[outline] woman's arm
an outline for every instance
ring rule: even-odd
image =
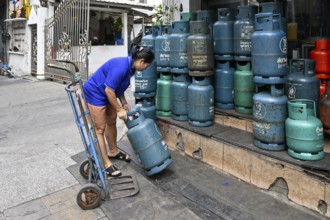
[[[129,104],[127,103],[126,98],[124,94],[122,94],[119,98],[119,99],[121,103],[123,108],[127,111],[129,111],[131,108]]]
[[[112,106],[116,109],[117,112],[117,116],[121,119],[125,121],[127,120],[127,113],[125,109],[121,107],[117,100],[116,95],[114,91],[107,87],[106,87],[105,91],[108,99]]]

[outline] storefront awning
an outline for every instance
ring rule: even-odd
[[[126,0],[95,0],[90,2],[92,3],[90,4],[95,3],[105,5],[112,7],[117,7],[129,9],[136,8],[136,9],[153,10],[154,7],[146,4],[144,3],[135,3],[134,1]]]

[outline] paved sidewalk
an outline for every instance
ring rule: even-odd
[[[76,196],[80,188],[87,182],[80,175],[78,171],[81,161],[85,159],[84,149],[74,121],[71,108],[63,84],[47,81],[38,81],[33,78],[27,79],[11,79],[0,75],[0,170],[0,192],[2,196],[0,203],[0,220],[43,219],[97,220],[102,219],[120,220],[137,219],[187,219],[191,220],[198,219],[295,219],[303,220],[322,219],[318,214],[284,200],[277,199],[265,192],[220,172],[205,164],[176,152],[172,152],[174,162],[170,167],[160,174],[148,178],[140,167],[131,147],[125,136],[126,128],[122,122],[118,122],[119,130],[120,148],[132,155],[133,160],[130,164],[122,161],[114,161],[124,174],[131,174],[137,179],[140,190],[137,195],[122,199],[103,201],[100,207],[93,210],[85,211],[81,210],[76,203]],[[127,97],[130,104],[134,104],[134,98],[128,89]]]

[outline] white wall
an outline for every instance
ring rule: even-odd
[[[95,72],[100,66],[108,60],[115,57],[121,57],[128,56],[127,48],[126,43],[125,45],[111,46],[92,46],[91,48],[91,52],[89,56],[89,74],[91,74]]]

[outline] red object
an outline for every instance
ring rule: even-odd
[[[325,91],[326,87],[325,81],[324,83],[321,79],[320,81],[320,97],[322,97]]]
[[[316,40],[315,43],[315,49],[310,52],[310,59],[314,59],[316,62],[316,72],[318,76],[317,77],[321,79],[328,79],[330,76],[330,40]]]
[[[329,79],[326,83],[326,90],[322,97],[320,101],[319,107],[320,115],[319,117],[323,124],[324,130],[325,132],[329,134],[330,132],[330,81]]]

